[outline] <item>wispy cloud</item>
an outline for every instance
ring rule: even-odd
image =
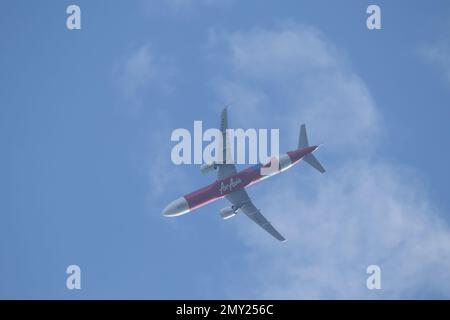
[[[153,54],[148,44],[144,44],[136,49],[117,63],[114,67],[114,75],[119,91],[128,101],[128,105],[137,108],[141,106],[145,97],[148,93],[156,91],[166,93],[171,92],[172,88],[171,83],[171,79],[175,74],[175,70],[173,66],[158,58]]]
[[[125,60],[122,68],[122,72],[120,81],[123,86],[123,90],[125,94],[130,95],[135,95],[137,91],[143,88],[151,80],[155,77],[155,69],[156,69],[153,65],[153,59],[148,45],[140,47],[136,52],[134,52]]]
[[[170,189],[170,195],[180,194],[186,190],[179,190],[179,188],[187,183],[186,168],[182,166],[176,166],[170,161],[171,145],[168,141],[170,141],[171,129],[167,119],[168,118],[156,117],[158,122],[158,131],[153,130],[149,139],[148,150],[148,162],[146,165],[149,178],[149,199],[152,203],[159,202],[159,204],[165,205],[166,204],[160,201],[162,195]]]
[[[339,50],[314,28],[290,23],[270,30],[256,29],[246,32],[224,33],[212,33],[209,50],[214,50],[213,59],[228,66],[228,71],[214,82],[219,98],[234,99],[239,106],[235,108],[238,117],[257,111],[261,120],[245,117],[247,127],[258,121],[288,129],[295,143],[300,123],[306,122],[314,142],[327,144],[318,152],[328,170],[323,176],[302,167],[292,169],[286,177],[265,188],[266,194],[253,194],[254,201],[289,240],[286,244],[279,244],[243,217],[238,223],[243,239],[248,246],[250,256],[247,264],[235,275],[252,281],[253,290],[239,291],[241,296],[261,298],[403,298],[450,297],[450,289],[446,284],[450,279],[450,234],[448,226],[438,218],[437,209],[431,206],[427,194],[413,170],[379,160],[376,156],[379,141],[383,139],[382,116],[367,86],[352,68],[345,54]],[[366,287],[366,266],[377,263],[382,269],[382,291],[369,291]]]
[[[312,28],[292,24],[288,24],[273,30],[263,30],[255,29],[248,32],[224,33],[212,32],[209,48],[219,53],[212,56],[227,63],[231,72],[213,82],[221,100],[235,100],[238,109],[250,114],[263,116],[271,121],[272,125],[276,122],[279,126],[287,129],[289,135],[296,138],[301,121],[314,128],[314,134],[318,141],[325,142],[335,151],[342,150],[354,152],[360,150],[367,152],[366,145],[376,144],[379,133],[380,116],[376,110],[375,103],[367,87],[355,73],[351,72],[346,57],[327,41],[321,33]],[[251,125],[268,125],[268,123],[256,123],[258,116]]]
[[[155,12],[159,14],[166,14],[174,16],[181,18],[185,17],[204,9],[213,8],[229,8],[233,4],[234,0],[147,0],[143,1],[148,12],[154,14]]]
[[[176,74],[174,66],[154,53],[148,43],[136,48],[117,62],[113,69],[117,81],[116,84],[124,105],[133,113],[139,113],[140,116],[149,117],[148,136],[148,144],[144,146],[145,158],[136,160],[141,171],[148,179],[149,190],[147,199],[151,207],[159,207],[161,211],[166,204],[162,196],[169,189],[176,193],[178,186],[182,185],[185,178],[183,171],[173,165],[170,159],[171,146],[170,141],[171,132],[174,128],[172,121],[175,117],[168,108],[164,108],[166,95],[172,92],[175,81],[174,77]],[[141,108],[145,105],[151,111],[145,112]],[[159,100],[159,105],[154,103]]]
[[[449,297],[450,289],[445,285],[450,279],[450,251],[450,232],[444,222],[438,219],[435,210],[428,201],[426,193],[412,171],[375,161],[365,161],[352,159],[334,171],[328,171],[327,176],[313,177],[310,173],[305,175],[307,168],[300,170],[289,179],[282,179],[270,187],[278,192],[270,192],[257,198],[260,207],[287,236],[289,240],[284,248],[245,223],[246,230],[241,230],[242,238],[247,239],[250,249],[255,251],[251,264],[264,266],[256,275],[263,280],[252,294],[268,298],[404,298]],[[372,264],[380,265],[382,272],[382,291],[370,291],[365,287],[366,267]],[[300,183],[291,181],[305,181]]]
[[[437,41],[432,44],[425,46],[421,47],[419,51],[422,57],[427,61],[435,65],[441,71],[448,82],[450,83],[450,41],[447,36],[447,38]]]

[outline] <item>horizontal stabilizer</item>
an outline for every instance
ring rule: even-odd
[[[323,173],[325,172],[325,170],[321,164],[313,154],[306,154],[308,155],[304,156],[303,160],[310,165],[320,172]]]

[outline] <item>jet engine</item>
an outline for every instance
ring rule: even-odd
[[[222,218],[226,220],[227,219],[234,217],[237,214],[238,208],[237,208],[233,206],[231,207],[227,207],[220,210],[220,214]]]
[[[214,162],[210,163],[205,163],[201,165],[200,170],[202,174],[205,174],[217,169],[217,164]]]

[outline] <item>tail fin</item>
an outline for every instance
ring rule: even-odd
[[[326,171],[317,159],[312,153],[310,153],[303,157],[304,161],[320,172],[323,173]],[[305,125],[306,124],[302,124],[300,130],[298,146],[298,149],[309,147],[309,144]]]

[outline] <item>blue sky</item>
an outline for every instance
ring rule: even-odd
[[[244,1],[172,0],[162,1],[6,1],[2,4],[0,66],[0,246],[0,298],[207,298],[450,298],[450,222],[448,190],[450,154],[447,149],[450,90],[450,4],[446,1],[345,1]],[[192,128],[194,120],[203,120],[205,128],[218,126],[220,108],[231,101],[230,124],[246,128],[280,128],[281,151],[294,148],[300,123],[306,122],[312,143],[325,143],[318,155],[329,172],[320,176],[302,164],[249,190],[254,202],[290,241],[280,246],[243,215],[222,222],[218,211],[227,205],[222,200],[178,219],[165,219],[160,211],[172,200],[211,182],[215,176],[201,176],[198,166],[174,166],[170,160],[170,133],[177,128]],[[382,30],[369,31],[366,27],[366,7],[374,2],[382,8]],[[377,291],[366,290],[366,267],[371,264],[381,265],[383,288]],[[65,286],[67,265],[78,264],[82,271],[82,290],[68,291]],[[82,30],[70,31],[66,28],[66,7],[72,3],[81,6]]]

